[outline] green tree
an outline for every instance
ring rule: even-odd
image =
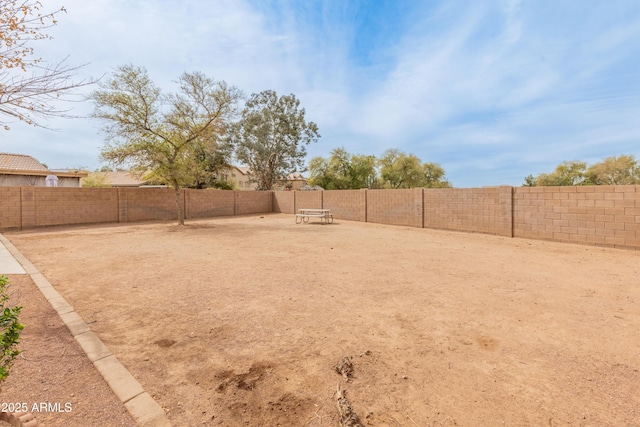
[[[614,156],[605,158],[604,160],[589,167],[585,174],[588,181],[596,185],[629,185],[640,184],[640,165],[637,159],[632,155],[621,155],[616,157]]]
[[[203,152],[215,152],[230,121],[234,116],[241,94],[235,87],[229,86],[223,81],[217,82],[198,72],[182,74],[178,80],[179,90],[176,94],[163,95],[158,87],[149,78],[144,68],[127,65],[121,67],[91,95],[95,105],[93,116],[106,122],[104,129],[107,137],[107,142],[101,153],[102,159],[114,165],[126,165],[139,172],[147,171],[158,181],[175,189],[176,206],[179,225],[184,225],[184,211],[180,194],[182,188],[192,186],[207,173],[199,156]]]
[[[59,108],[57,101],[69,96],[73,89],[96,82],[91,79],[73,82],[76,72],[83,66],[68,66],[64,60],[54,65],[49,65],[36,55],[31,42],[52,39],[44,30],[57,25],[57,15],[67,10],[61,8],[51,12],[40,12],[43,7],[41,1],[18,0],[0,0],[0,114],[10,120],[18,120],[37,126],[42,126],[39,120],[57,116],[64,116],[67,111]],[[0,124],[8,131],[8,122],[0,118]]]
[[[288,174],[304,171],[304,159],[306,155],[306,145],[312,142],[316,142],[319,137],[318,128],[314,122],[305,122],[305,109],[299,107],[300,103],[294,94],[278,97],[275,91],[267,90],[256,94],[252,94],[246,104],[239,121],[234,127],[230,139],[235,148],[235,155],[238,160],[250,168],[250,181],[256,183],[259,190],[271,190],[276,181],[285,180]]]
[[[111,186],[109,182],[109,177],[107,172],[102,172],[99,171],[95,172],[90,172],[87,177],[81,179],[81,187],[86,188],[107,188]]]
[[[349,173],[351,188],[355,189],[366,188],[378,188],[378,176],[376,168],[376,164],[377,160],[375,156],[371,155],[352,155],[351,160]]]
[[[450,188],[451,186],[448,180],[445,179],[445,171],[439,164],[435,163],[423,163],[424,177],[424,181],[422,186],[428,188]]]
[[[378,161],[380,168],[380,174],[383,186],[387,188],[415,188],[419,187],[436,188],[446,188],[451,186],[449,182],[445,179],[445,173],[440,165],[433,163],[422,163],[420,159],[414,155],[405,153],[396,149],[388,149]]]
[[[195,182],[191,187],[199,189],[213,188],[233,190],[233,184],[220,180],[220,174],[226,169],[230,167],[230,160],[232,156],[232,147],[228,142],[223,140],[218,143],[215,150],[211,150],[210,147],[198,147],[195,151],[195,157],[199,167],[194,170]]]
[[[565,161],[558,165],[553,172],[546,174],[544,173],[537,176],[533,182],[530,177],[525,178],[527,184],[532,184],[535,182],[535,186],[564,186],[589,185],[590,183],[585,174],[586,172],[586,162],[576,161]]]
[[[371,188],[375,186],[377,181],[376,162],[375,156],[367,155],[354,155],[349,153],[343,148],[337,148],[331,151],[331,156],[327,159],[320,157],[316,157],[312,159],[309,166],[310,174],[310,185],[318,185],[327,190],[338,189],[350,189]]]
[[[325,189],[333,189],[332,177],[328,173],[329,160],[322,157],[318,156],[311,159],[309,163],[309,180],[308,184],[311,186],[317,185]]]

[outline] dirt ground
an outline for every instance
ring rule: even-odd
[[[19,305],[24,307],[20,316],[20,322],[26,325],[21,334],[21,342],[18,348],[23,352],[19,356],[0,392],[0,410],[8,412],[18,412],[25,408],[33,415],[41,427],[67,427],[110,426],[132,427],[137,426],[124,406],[114,394],[82,350],[57,314],[32,281],[28,275],[8,275],[11,284],[9,291],[11,305]]]
[[[41,271],[163,408],[176,426],[337,426],[339,417],[335,394],[338,385],[365,426],[634,426],[640,418],[640,252],[337,220],[333,225],[295,224],[293,216],[275,214],[197,221],[180,228],[171,223],[84,227],[4,233]],[[353,363],[353,378],[347,382],[333,367],[347,355]],[[81,370],[74,378],[80,382],[96,382],[95,375]],[[57,343],[44,340],[43,344],[53,356],[62,351]],[[76,395],[78,406],[99,403],[83,401],[86,396]]]

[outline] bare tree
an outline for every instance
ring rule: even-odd
[[[40,120],[55,117],[65,116],[68,111],[56,105],[58,100],[68,100],[73,89],[95,83],[94,79],[74,80],[78,71],[83,65],[71,66],[66,63],[66,59],[54,65],[49,65],[41,58],[36,56],[31,42],[38,40],[47,40],[52,38],[44,32],[57,24],[56,16],[66,10],[61,8],[52,12],[41,12],[42,5],[41,1],[19,0],[0,0],[0,124],[8,131],[10,121],[23,121],[32,125],[43,127]]]

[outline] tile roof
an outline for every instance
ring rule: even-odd
[[[22,170],[27,171],[47,171],[48,169],[34,158],[30,156],[20,154],[0,153],[0,169]]]
[[[111,172],[107,172],[107,179],[108,183],[112,186],[138,186],[145,185],[147,181],[142,179],[139,175],[131,172],[125,171],[115,171]]]

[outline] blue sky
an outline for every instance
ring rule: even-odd
[[[99,77],[126,63],[145,67],[156,83],[169,92],[176,90],[173,82],[183,71],[199,71],[240,88],[247,95],[270,88],[281,94],[295,93],[306,110],[308,119],[317,123],[322,137],[308,148],[309,157],[328,156],[332,148],[343,147],[351,153],[380,155],[388,148],[397,148],[443,166],[454,187],[521,185],[526,175],[548,172],[563,160],[581,160],[592,163],[612,155],[633,154],[640,159],[640,1],[545,0],[425,1],[160,0],[46,0],[46,8],[64,5],[68,11],[50,32],[54,39],[34,45],[38,54],[53,63],[67,56],[70,64],[87,64],[78,77]],[[104,141],[100,122],[84,118],[51,120],[46,125],[58,131],[43,130],[16,123],[0,138],[0,151],[30,154],[53,168],[100,166],[99,153]],[[85,117],[93,110],[90,101],[71,104],[72,114]]]

